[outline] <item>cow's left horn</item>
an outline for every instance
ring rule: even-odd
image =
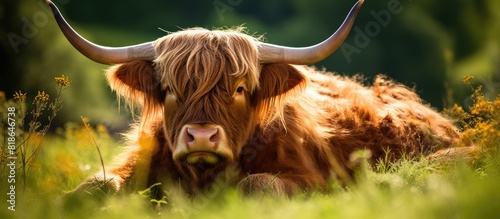
[[[259,59],[261,63],[283,63],[305,65],[316,63],[324,59],[336,50],[346,38],[352,27],[357,14],[365,0],[359,0],[352,8],[343,23],[334,34],[324,41],[318,44],[307,47],[297,47],[299,48],[281,46],[265,43],[260,43],[259,48]]]
[[[154,41],[131,46],[119,47],[106,47],[95,44],[87,40],[78,34],[65,20],[56,6],[50,0],[46,0],[46,2],[50,7],[54,15],[56,22],[67,39],[77,50],[88,58],[96,62],[104,64],[116,64],[128,62],[135,60],[153,60],[155,57],[155,51],[152,44]]]

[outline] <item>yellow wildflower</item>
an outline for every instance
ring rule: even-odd
[[[471,85],[472,83],[473,78],[474,80],[474,76],[468,75],[466,76],[464,76],[463,79],[463,83],[466,85]]]
[[[49,95],[47,94],[43,91],[40,92],[39,90],[38,93],[36,97],[35,96],[35,101],[39,101],[44,102],[49,100]]]
[[[91,120],[87,117],[81,117],[82,121],[85,126],[88,126],[90,121]]]
[[[63,75],[59,77],[55,77],[55,79],[56,83],[63,86],[64,87],[69,87],[71,82],[68,77],[63,74]]]
[[[101,124],[98,124],[96,128],[99,133],[106,134],[108,133],[106,126],[105,126]]]
[[[15,91],[14,96],[13,94],[13,99],[16,100],[24,101],[26,98],[26,93],[23,94],[20,90],[19,91]]]

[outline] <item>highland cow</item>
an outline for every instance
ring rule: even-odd
[[[106,181],[111,193],[141,190],[159,182],[166,186],[180,186],[189,194],[196,194],[212,186],[217,177],[229,169],[237,171],[234,179],[228,180],[247,193],[267,192],[278,195],[313,189],[325,190],[330,179],[338,178],[344,182],[352,179],[353,171],[349,156],[357,150],[370,150],[372,162],[386,156],[395,159],[428,155],[442,148],[447,148],[455,144],[460,135],[449,120],[422,102],[415,92],[382,76],[376,77],[372,86],[364,86],[361,79],[342,76],[308,67],[330,55],[345,39],[363,2],[360,0],[352,9],[341,27],[327,40],[311,47],[293,48],[264,43],[261,39],[244,34],[240,29],[216,30],[193,28],[172,33],[154,41],[137,45],[117,48],[99,46],[80,37],[64,20],[53,3],[48,2],[61,29],[73,46],[90,59],[104,64],[116,64],[106,72],[110,87],[132,104],[141,108],[140,120],[128,134],[129,148],[117,164],[107,169],[105,178],[101,173],[91,177],[78,188],[82,190]]]

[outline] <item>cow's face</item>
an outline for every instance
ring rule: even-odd
[[[155,45],[157,57],[153,62],[138,61],[116,66],[109,70],[108,78],[112,87],[127,98],[132,99],[143,106],[143,124],[154,118],[161,118],[168,146],[176,162],[203,169],[238,161],[241,149],[248,139],[256,125],[263,124],[281,116],[282,104],[286,101],[285,94],[305,81],[303,76],[291,66],[285,64],[259,65],[257,42],[254,38],[236,31],[210,31],[202,29],[191,29],[171,34],[159,40]]]
[[[165,94],[164,105],[164,130],[168,137],[174,160],[191,165],[204,166],[218,164],[225,161],[231,161],[235,159],[240,149],[250,132],[253,121],[253,112],[250,98],[258,86],[258,77],[260,68],[257,58],[257,49],[252,42],[253,39],[246,35],[234,32],[210,31],[199,29],[192,29],[169,35],[159,40],[156,46],[158,57],[155,61],[155,71],[161,83],[161,87]]]

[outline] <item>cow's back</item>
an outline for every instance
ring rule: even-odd
[[[329,73],[320,73],[312,69],[308,69],[310,81],[309,93],[317,93],[316,101],[319,107],[326,111],[329,117],[328,119],[332,132],[330,140],[332,150],[341,163],[346,163],[351,152],[360,149],[370,149],[374,159],[384,157],[388,151],[392,159],[398,159],[404,154],[412,157],[429,154],[443,148],[449,147],[459,139],[459,133],[451,121],[423,102],[414,91],[400,84],[396,84],[382,76],[377,76],[372,86],[363,86],[360,79],[340,76]]]

